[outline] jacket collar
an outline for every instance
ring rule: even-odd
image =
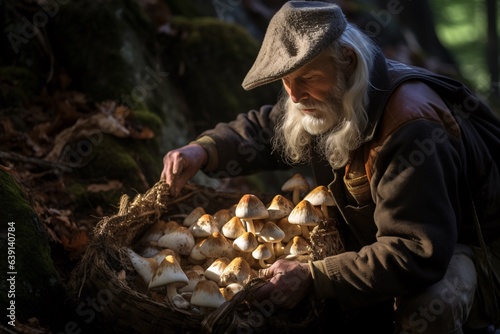
[[[370,79],[368,95],[368,105],[367,109],[368,117],[368,123],[366,128],[363,132],[362,137],[364,142],[370,141],[373,137],[382,114],[385,104],[390,93],[390,79],[386,59],[381,50],[377,46],[374,61],[370,75]]]

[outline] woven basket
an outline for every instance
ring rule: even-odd
[[[164,303],[157,302],[147,295],[136,290],[133,278],[136,274],[124,250],[135,242],[149,226],[160,218],[167,219],[201,206],[208,212],[215,212],[222,208],[228,208],[238,202],[242,193],[226,193],[218,192],[213,189],[194,185],[186,185],[179,196],[173,199],[168,196],[168,186],[163,182],[159,182],[144,194],[139,194],[131,202],[127,196],[123,196],[118,213],[111,217],[105,217],[96,226],[93,237],[82,259],[72,273],[68,287],[69,293],[76,305],[90,306],[88,301],[92,299],[96,303],[91,323],[92,329],[102,333],[195,333],[266,332],[270,330],[288,333],[303,329],[317,316],[318,306],[307,303],[301,306],[300,317],[292,311],[277,312],[258,324],[248,318],[252,316],[252,306],[245,302],[247,296],[264,282],[260,279],[253,279],[242,292],[210,314],[204,316],[187,310],[175,309]],[[273,197],[263,194],[258,194],[263,200],[268,201]]]

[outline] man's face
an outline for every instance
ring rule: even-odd
[[[308,132],[313,135],[321,134],[333,128],[339,121],[342,116],[342,96],[345,91],[345,79],[341,72],[335,69],[334,63],[327,52],[323,52],[322,54],[306,65],[282,79],[285,89],[289,96],[292,103],[288,112],[300,114],[303,127]]]

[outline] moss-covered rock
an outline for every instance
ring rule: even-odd
[[[178,81],[189,105],[196,132],[211,128],[218,122],[232,120],[239,113],[260,107],[262,104],[275,102],[279,87],[275,85],[270,85],[246,92],[241,86],[244,77],[250,68],[258,52],[259,43],[240,26],[223,22],[215,18],[207,17],[188,18],[182,17],[173,17],[171,24],[172,34],[161,36],[163,49],[162,57],[169,71]]]
[[[4,316],[6,312],[8,317],[2,316],[2,323],[11,324],[12,316],[24,323],[31,317],[38,317],[43,322],[50,323],[56,320],[64,303],[64,291],[59,274],[56,270],[51,258],[51,251],[44,230],[21,187],[10,174],[0,169],[0,204],[1,212],[0,219],[1,237],[0,242],[1,254],[0,269],[5,278],[0,281],[0,295],[1,305],[6,305],[8,311],[4,310]]]
[[[151,65],[147,56],[147,50],[152,48],[154,32],[150,23],[135,0],[114,0],[106,1],[72,1],[60,7],[60,12],[49,24],[49,35],[54,47],[54,52],[60,65],[67,69],[73,81],[72,88],[86,92],[97,101],[108,100],[119,100],[122,95],[130,95],[132,89],[139,84],[141,79],[146,75],[146,67]]]
[[[143,141],[131,139],[123,139],[103,134],[102,140],[95,145],[84,155],[74,156],[72,163],[71,173],[65,176],[72,185],[69,188],[77,203],[83,205],[87,203],[93,206],[117,203],[123,191],[136,191],[143,192],[155,181],[150,182],[145,178],[142,168],[148,169],[158,180],[160,173],[160,165],[161,159],[156,158],[156,162],[151,157],[157,154],[156,146],[151,139]],[[84,190],[84,184],[95,183],[105,183],[112,180],[120,181],[123,185],[123,189],[113,190],[109,194],[103,193],[90,193]],[[78,154],[76,146],[78,143],[72,143],[69,147],[75,146],[72,152]]]

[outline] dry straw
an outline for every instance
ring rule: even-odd
[[[140,238],[151,224],[155,223],[158,219],[181,214],[180,209],[198,207],[200,198],[206,198],[205,212],[215,212],[222,208],[227,208],[239,201],[242,193],[221,192],[195,185],[187,185],[175,200],[168,195],[168,186],[163,182],[159,182],[143,194],[139,194],[132,200],[126,195],[122,196],[120,207],[116,215],[104,218],[96,225],[92,239],[82,259],[72,272],[68,288],[70,297],[75,307],[88,300],[95,300],[99,307],[95,310],[95,317],[90,324],[96,331],[110,333],[199,333],[264,332],[271,330],[278,333],[292,333],[301,331],[316,321],[322,305],[316,301],[311,292],[311,298],[293,310],[284,311],[277,308],[271,315],[263,316],[248,297],[265,282],[258,278],[251,280],[240,293],[208,315],[202,315],[189,310],[176,309],[171,305],[153,300],[150,296],[138,291],[132,278],[136,275],[125,250]],[[337,252],[331,245],[331,241],[337,238],[322,227],[315,228],[319,233],[313,232],[310,240],[314,240],[312,253],[314,259]],[[261,195],[263,200],[270,201],[272,196]],[[327,239],[330,246],[324,247]],[[254,319],[259,314],[259,323]]]

